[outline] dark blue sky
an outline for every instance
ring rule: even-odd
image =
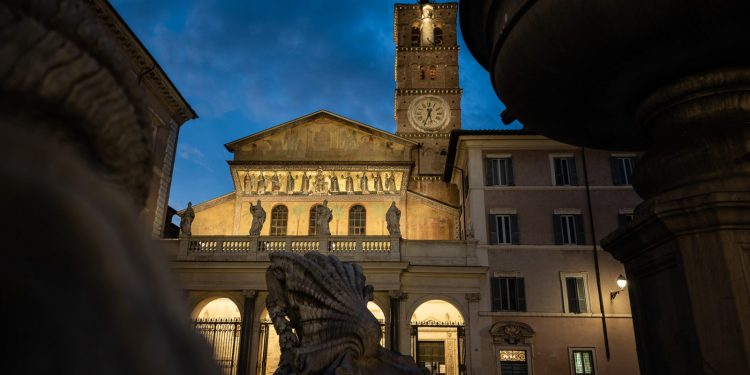
[[[303,0],[281,1],[214,0],[111,0],[113,5],[149,50],[200,117],[183,125],[179,140],[170,203],[175,208],[184,208],[188,201],[198,203],[228,193],[233,189],[226,161],[232,157],[223,144],[320,109],[324,109],[387,131],[395,131],[394,112],[394,83],[393,0]],[[460,38],[460,79],[464,92],[462,100],[462,127],[469,129],[505,128],[498,119],[503,107],[494,93],[487,73],[473,60]]]

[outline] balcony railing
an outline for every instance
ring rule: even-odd
[[[399,237],[383,236],[263,236],[259,237],[243,236],[193,236],[180,239],[177,260],[220,261],[268,261],[270,253],[284,251],[304,253],[313,251],[335,255],[343,260],[400,260],[400,241]]]

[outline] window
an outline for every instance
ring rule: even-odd
[[[516,214],[490,214],[489,217],[490,233],[489,244],[519,244],[518,218]]]
[[[528,375],[528,365],[526,351],[524,350],[500,350],[499,356],[501,372],[501,375]]]
[[[592,349],[570,349],[571,357],[572,375],[595,375],[595,365],[594,354]]]
[[[317,216],[318,208],[322,205],[316,205],[312,206],[309,212],[309,226],[308,235],[318,235],[317,224]]]
[[[618,214],[618,222],[619,226],[623,226],[634,220],[634,214],[632,213],[622,213]]]
[[[288,210],[286,206],[282,205],[278,205],[273,208],[271,212],[271,217],[270,236],[283,236],[287,234]]]
[[[365,235],[366,229],[366,211],[364,207],[360,205],[355,205],[350,208],[349,213],[349,227],[348,231],[349,235]]]
[[[610,158],[611,164],[611,168],[613,179],[613,185],[632,185],[632,174],[635,157],[614,157],[614,156]]]
[[[586,277],[582,274],[568,274],[563,276],[564,284],[564,291],[566,308],[567,306],[566,312],[573,313],[584,313],[588,312],[587,294],[586,285]]]
[[[412,26],[411,37],[411,45],[412,47],[416,47],[420,46],[420,40],[421,36],[419,27],[415,26]]]
[[[503,185],[510,186],[514,185],[513,171],[512,166],[512,159],[508,157],[509,158],[494,158],[486,159],[486,186],[499,186]]]
[[[437,68],[434,66],[430,66],[429,68],[429,72],[430,80],[436,80],[437,76]]]
[[[441,28],[439,27],[435,27],[434,30],[434,35],[435,41],[434,45],[437,46],[441,46],[443,43],[443,32]]]
[[[576,166],[574,157],[552,157],[553,164],[554,176],[554,181],[556,186],[565,186],[567,185],[574,186],[578,184],[577,179]]]
[[[491,279],[492,311],[526,311],[524,279],[519,277],[493,277]]]
[[[560,245],[580,244],[585,244],[585,237],[583,229],[582,215],[578,214],[554,214],[553,218],[555,238],[555,244]]]
[[[426,78],[426,70],[428,70],[424,67],[420,67],[420,78],[421,80],[425,80]]]

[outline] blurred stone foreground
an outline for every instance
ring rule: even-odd
[[[108,33],[104,32],[85,0],[1,0],[0,5],[0,147],[0,187],[3,246],[0,261],[6,331],[4,335],[10,363],[4,365],[4,374],[45,374],[218,374],[209,350],[191,328],[177,288],[163,260],[138,217],[144,207],[152,174],[151,162],[152,142],[140,88]]]

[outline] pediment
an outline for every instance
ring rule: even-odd
[[[323,162],[327,161],[346,162],[402,162],[411,160],[411,150],[418,144],[392,134],[327,111],[318,111],[229,143],[224,146],[234,154],[234,161],[310,161]]]

